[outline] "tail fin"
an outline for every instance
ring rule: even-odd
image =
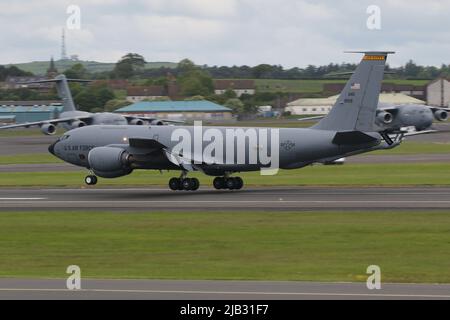
[[[36,81],[26,82],[20,83],[23,84],[46,83],[56,83],[56,87],[58,95],[62,100],[64,108],[63,107],[63,112],[72,111],[76,111],[76,109],[71,93],[68,82],[90,82],[90,80],[72,79],[67,79],[65,75],[63,74],[57,76],[53,79]]]
[[[367,132],[376,131],[375,118],[386,61],[387,55],[394,52],[359,52],[365,54],[361,62],[344,88],[335,104],[328,115],[312,128],[321,130],[340,131],[360,131]]]

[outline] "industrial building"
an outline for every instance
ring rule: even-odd
[[[335,103],[339,96],[340,95],[336,95],[326,98],[319,98],[299,99],[295,101],[288,103],[285,109],[286,112],[289,112],[293,115],[322,115],[327,114]],[[426,103],[424,101],[414,98],[404,94],[398,93],[382,93],[378,102],[383,103],[398,105],[403,104],[419,104],[423,105]]]
[[[427,104],[431,106],[446,107],[450,107],[450,80],[445,78],[439,78],[429,83],[427,87]]]
[[[125,114],[161,118],[159,119],[180,120],[226,120],[232,118],[232,110],[221,105],[208,101],[142,101],[130,105],[117,110],[117,113]]]
[[[60,101],[0,101],[0,122],[5,123],[17,123],[17,124],[29,122],[42,121],[57,118],[62,111],[63,107]]]

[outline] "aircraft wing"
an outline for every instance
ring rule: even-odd
[[[50,124],[56,125],[62,123],[68,123],[72,122],[76,120],[87,120],[91,119],[91,116],[78,116],[80,117],[62,118],[33,122],[28,122],[19,124],[0,126],[0,129],[4,129],[21,128],[27,128],[35,126],[39,126],[39,127],[43,125]]]
[[[154,151],[158,151],[162,152],[171,163],[187,171],[201,171],[203,166],[208,164],[206,163],[215,163],[214,159],[205,159],[200,155],[202,163],[194,163],[197,158],[196,155],[188,154],[181,155],[175,153],[166,146],[159,142],[153,139],[139,138],[129,138],[128,140],[130,147],[149,150]]]
[[[307,117],[298,119],[298,121],[314,121],[323,119],[326,116],[324,115],[320,115],[322,116]]]
[[[184,121],[172,120],[166,119],[162,119],[151,117],[138,116],[124,115],[124,116],[127,120],[128,121],[136,119],[140,119],[141,120],[150,122],[150,123],[154,121],[161,121],[165,123],[173,123],[178,124],[185,123]]]
[[[430,107],[430,108],[433,112],[441,110],[445,111],[450,112],[450,108],[436,107]]]

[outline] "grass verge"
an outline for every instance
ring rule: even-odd
[[[341,166],[326,166],[318,165],[295,170],[280,170],[279,174],[274,176],[261,176],[258,172],[238,174],[244,179],[247,186],[344,186],[396,186],[403,185],[407,186],[420,185],[450,185],[450,163],[430,163],[416,164],[409,163],[407,164],[348,164]],[[87,172],[81,171],[69,172],[0,172],[0,186],[6,187],[37,186],[55,187],[60,186],[68,186],[75,187],[84,186],[84,178]],[[178,176],[180,172],[135,171],[131,175],[115,179],[99,179],[99,186],[139,186],[166,185],[171,177]],[[190,177],[198,177],[203,185],[208,185],[212,184],[212,178],[199,173],[192,173]]]
[[[386,282],[450,283],[450,277],[450,212],[414,212],[165,212],[129,213],[91,212],[87,213],[59,212],[50,213],[42,212],[1,212],[0,221],[0,277],[66,277],[65,271],[68,265],[76,264],[81,267],[83,277],[106,278],[187,279],[305,280],[318,281],[366,281],[366,267],[375,263],[382,268],[382,280]]]

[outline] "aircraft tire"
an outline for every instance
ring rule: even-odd
[[[191,190],[193,191],[197,191],[199,189],[200,185],[200,183],[198,179],[197,178],[193,178],[191,181]]]
[[[172,191],[176,191],[180,190],[181,183],[180,179],[176,178],[173,178],[169,180],[169,187]]]
[[[85,177],[85,183],[88,185],[96,185],[98,181],[97,177],[93,175],[89,175]]]
[[[226,178],[225,184],[227,189],[232,190],[236,189],[237,183],[236,184],[235,178],[228,178],[227,180]]]
[[[188,191],[192,190],[193,184],[192,180],[194,179],[187,178],[183,180],[182,181],[181,183],[183,190]]]
[[[225,188],[225,179],[222,177],[216,177],[213,181],[213,185],[215,189],[220,190]]]
[[[235,189],[237,190],[241,190],[243,188],[244,184],[244,182],[242,178],[241,177],[237,177],[233,179],[235,179]]]

